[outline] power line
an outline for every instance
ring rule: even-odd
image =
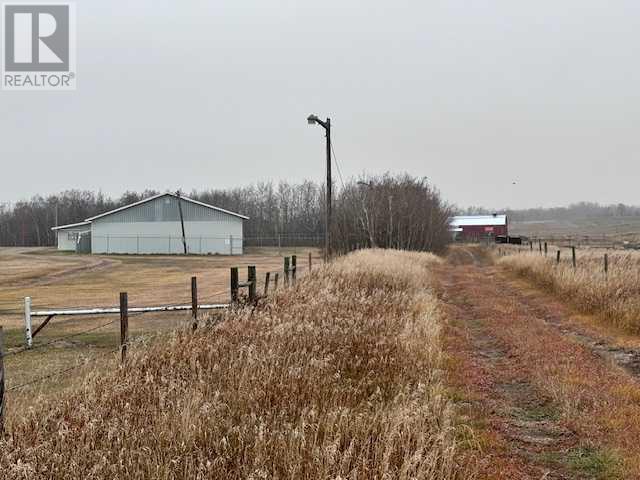
[[[339,176],[343,189],[346,189],[341,170],[341,168],[334,150],[333,141],[331,143],[331,147],[332,155],[335,161],[336,166],[339,174]]]

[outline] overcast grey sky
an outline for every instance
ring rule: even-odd
[[[78,90],[74,92],[0,92],[0,201],[10,201],[71,188],[94,189],[116,195],[125,190],[228,187],[271,179],[323,179],[323,129],[305,124],[308,113],[332,117],[336,154],[346,177],[365,172],[404,171],[431,179],[451,203],[497,207],[549,206],[584,200],[640,204],[640,3],[636,0],[474,0],[366,1],[342,0],[304,1],[224,0],[167,2],[134,0],[125,2],[78,0]]]

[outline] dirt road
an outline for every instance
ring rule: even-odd
[[[437,288],[450,322],[447,328],[446,342],[450,358],[451,383],[455,386],[459,406],[476,433],[472,441],[479,442],[483,452],[478,462],[482,478],[504,479],[595,479],[640,478],[640,388],[637,375],[636,349],[621,345],[576,318],[575,313],[558,299],[543,292],[528,288],[492,263],[489,257],[477,249],[457,249],[450,257],[449,263],[436,270]]]

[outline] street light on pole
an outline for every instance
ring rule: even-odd
[[[324,255],[325,263],[329,261],[331,254],[331,228],[332,198],[331,149],[331,122],[329,117],[324,121],[320,120],[317,116],[312,114],[307,119],[309,125],[317,124],[323,127],[326,133],[326,170],[327,174],[326,183],[326,205],[325,228],[325,253]]]

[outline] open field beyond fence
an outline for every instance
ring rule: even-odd
[[[625,242],[638,243],[640,239],[640,217],[626,216],[622,217],[598,217],[567,220],[510,221],[510,233],[515,236],[524,236],[532,238],[541,238],[546,240],[571,244],[602,246],[610,245],[621,248]]]
[[[494,251],[500,256],[499,264],[551,291],[561,295],[581,311],[585,313],[600,315],[605,321],[632,333],[640,333],[640,252],[586,248],[575,250],[575,265],[572,249],[548,245],[547,254],[541,253],[537,244],[532,251],[529,247],[497,247]]]

